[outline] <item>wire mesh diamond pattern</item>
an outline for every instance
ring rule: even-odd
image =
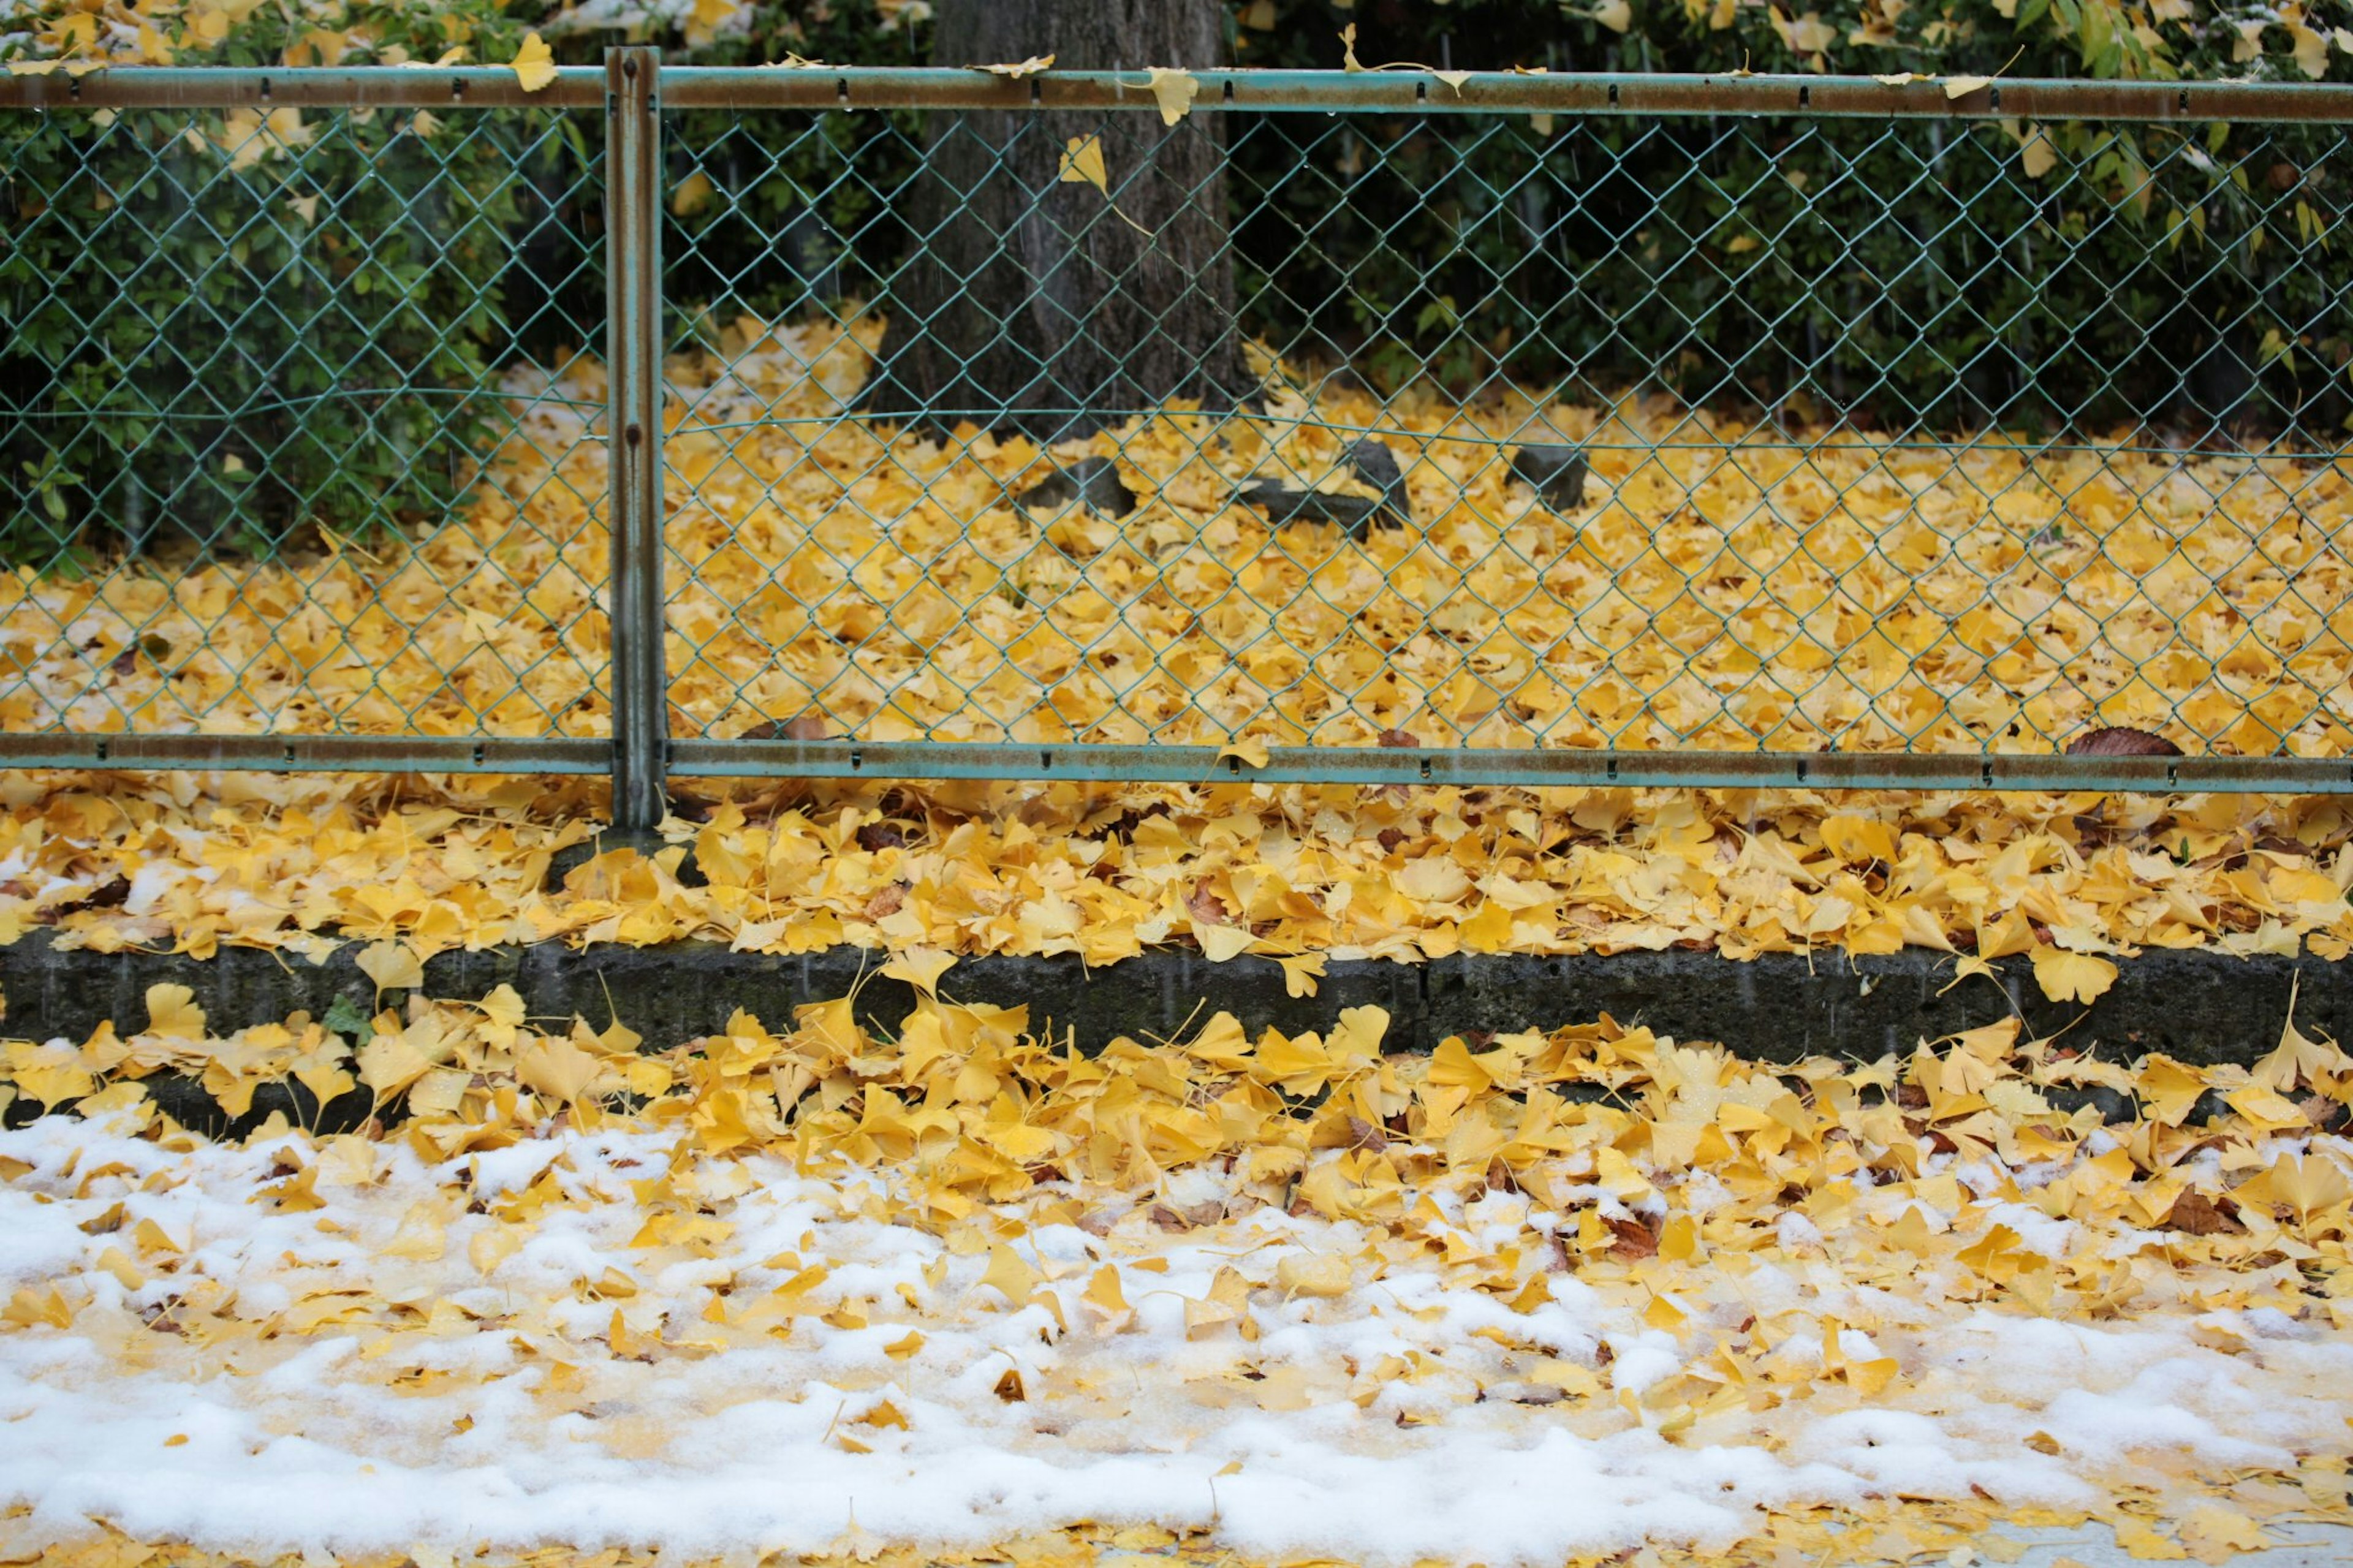
[[[605,256],[607,126],[572,108],[370,107],[287,108],[237,89],[216,109],[19,110],[0,142],[0,299],[12,328],[0,364],[0,731],[602,739],[619,700],[723,767],[731,741],[1033,750],[1039,758],[1176,747],[1369,755],[2045,756],[2104,725],[2146,729],[2203,759],[2353,756],[2353,575],[2339,542],[2353,500],[2353,300],[2340,123],[1447,111],[1444,78],[1376,110],[1306,84],[1290,110],[1060,108],[911,109],[954,72],[824,109],[666,107],[660,145],[665,695],[647,673],[615,689],[615,596],[607,435],[607,330],[624,331]]]
[[[49,115],[0,163],[0,206],[15,214],[0,276],[11,339],[0,366],[0,453],[6,469],[0,724],[90,732],[529,735],[599,731],[603,652],[598,375],[576,359],[601,333],[601,274],[600,140],[554,114],[234,109]]]
[[[2135,127],[2046,165],[2025,133],[1997,124],[1245,114],[1179,122],[1115,114],[935,117],[931,129],[871,128],[851,152],[836,117],[742,116],[715,138],[671,133],[671,699],[691,733],[899,741],[1788,751],[2046,752],[2101,725],[2144,727],[2199,753],[2337,752],[2349,740],[2342,437],[2353,300],[2327,269],[2337,202],[2302,131],[2219,138]],[[1209,199],[1233,295],[1224,333],[1166,330],[1170,302],[1134,258],[1199,241],[1181,227]],[[1191,379],[1119,373],[1095,334],[1135,355],[1192,353]],[[1107,253],[1116,275],[1089,310],[1072,257]],[[911,398],[905,365],[928,353],[957,362]],[[965,196],[926,203],[922,185],[945,165]],[[1249,384],[1210,358],[1240,346]]]

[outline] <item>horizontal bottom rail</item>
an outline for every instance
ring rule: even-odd
[[[1679,752],[1475,748],[1449,750],[1268,747],[1264,763],[1208,746],[739,741],[675,741],[669,749],[670,771],[690,776],[818,776],[1180,783],[1281,782],[1393,784],[1860,788],[2107,792],[2353,793],[2353,759]]]
[[[1400,784],[2318,794],[2353,794],[2353,758],[2149,757],[1822,752],[1625,752],[1586,750],[1267,747],[1262,766],[1256,747],[823,741],[673,740],[667,748],[667,772],[681,776],[997,780],[1027,782],[1190,783],[1280,782],[1370,785]],[[613,743],[598,739],[47,734],[0,734],[0,767],[81,769],[491,773],[598,773],[612,767]]]
[[[0,766],[28,768],[290,772],[602,773],[612,766],[613,747],[607,740],[579,738],[520,739],[477,737],[108,734],[37,733],[0,735]]]

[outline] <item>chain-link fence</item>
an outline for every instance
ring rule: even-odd
[[[1515,76],[666,70],[635,48],[530,94],[506,71],[136,72],[12,81],[0,117],[6,584],[0,625],[0,759],[57,764],[615,771],[624,821],[653,818],[667,773],[2353,790],[2353,572],[2340,540],[2352,506],[2353,294],[2343,88]]]

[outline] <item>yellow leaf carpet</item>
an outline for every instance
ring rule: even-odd
[[[1250,1037],[1222,1015],[1177,1043],[1119,1042],[1092,1059],[1029,1035],[1023,1012],[956,1005],[954,966],[924,965],[916,1005],[888,1038],[861,1033],[845,999],[650,1056],[624,1030],[526,1018],[514,994],[384,1012],[356,1044],[304,1017],[217,1035],[185,989],[156,987],[144,1029],[6,1049],[16,1095],[79,1110],[0,1134],[0,1554],[52,1563],[976,1562],[1087,1563],[1129,1552],[1211,1561],[1815,1563],[2017,1559],[2022,1529],[2096,1521],[2137,1556],[2222,1559],[2347,1517],[2353,1145],[2341,1134],[2353,1058],[2292,1028],[2252,1068],[2103,1062],[2000,1025],[1873,1063],[1761,1067],[1609,1021],[1388,1056],[1378,1009],[1351,1010],[1325,1035]],[[158,1115],[142,1080],[166,1069],[227,1085],[291,1073],[323,1095],[360,1081],[406,1116],[326,1140],[275,1121],[240,1146],[204,1144]],[[2110,1122],[2087,1090],[2133,1096]]]
[[[1937,447],[1848,427],[1780,428],[1630,397],[1613,406],[1560,406],[1516,391],[1466,406],[1416,387],[1380,404],[1361,392],[1297,387],[1273,364],[1266,408],[1248,417],[1170,411],[1050,449],[976,431],[888,436],[849,416],[881,325],[774,327],[745,318],[669,364],[670,661],[679,731],[723,735],[790,722],[860,739],[1370,745],[1390,731],[1428,744],[2047,752],[2094,723],[2159,727],[2194,752],[2340,755],[2353,712],[2353,576],[2340,550],[2353,485],[2344,459],[2172,450],[2126,432],[2053,449],[1997,433]],[[416,534],[344,541],[274,563],[115,569],[87,579],[0,576],[0,724],[26,727],[603,734],[604,370],[577,359],[508,376],[518,420],[467,516]],[[1350,538],[1326,523],[1274,524],[1235,495],[1250,479],[1359,491],[1345,455],[1368,431],[1400,458],[1413,523]],[[1595,479],[1586,505],[1560,514],[1507,479],[1510,451],[1539,425],[1588,449]],[[1124,520],[1016,504],[1039,479],[1085,456],[1111,457],[1139,506]]]
[[[650,858],[613,850],[551,881],[554,856],[591,840],[607,808],[600,784],[559,781],[18,774],[0,781],[0,941],[47,929],[67,945],[211,952],[226,942],[321,953],[344,941],[396,941],[419,954],[504,942],[714,941],[745,951],[800,952],[847,943],[904,952],[1075,953],[1104,964],[1166,942],[1306,959],[1710,947],[1731,957],[1818,949],[1882,954],[1909,946],[1963,953],[2114,959],[2157,946],[2342,957],[2353,937],[2347,805],[2329,797],[2140,797],[1351,787],[1290,785],[687,784],[670,849]],[[702,882],[680,879],[690,851]]]
[[[889,1038],[866,1036],[840,1001],[651,1056],[623,1027],[528,1017],[515,994],[391,1010],[342,1035],[306,1016],[224,1032],[170,986],[90,1040],[6,1043],[9,1119],[0,1141],[0,1559],[69,1563],[961,1562],[1846,1562],[2015,1560],[2027,1530],[2094,1522],[2135,1556],[2220,1560],[2347,1517],[2347,1058],[2292,1029],[2254,1068],[2100,1060],[2000,1026],[1883,1061],[1767,1068],[1607,1020],[1391,1057],[1377,1009],[1318,1036],[1248,1037],[1229,1018],[1083,1059],[1011,1013],[955,1003],[957,954],[1075,952],[1104,963],[1168,942],[1282,957],[1303,989],[1329,958],[1665,948],[2030,954],[2047,994],[2088,1001],[2143,947],[2347,952],[2348,816],[2331,800],[1309,787],[684,784],[665,853],[603,855],[546,886],[552,857],[592,834],[600,790],[587,783],[46,774],[0,780],[0,941],[39,929],[94,948],[365,943],[381,984],[445,948],[545,940],[888,949],[924,998]],[[2346,751],[2342,466],[2115,447],[2055,457],[1989,438],[1947,458],[1846,432],[1762,430],[1645,405],[1552,413],[1595,457],[1594,505],[1556,518],[1505,486],[1495,444],[1525,409],[1394,405],[1418,527],[1354,541],[1227,504],[1247,473],[1330,485],[1369,404],[1302,395],[1248,423],[1171,413],[1091,446],[881,442],[836,414],[864,372],[861,342],[746,323],[670,367],[677,728],[965,739],[1978,748],[2047,751],[2095,722],[2156,726],[2197,751]],[[602,734],[602,450],[583,412],[600,372],[580,361],[512,384],[525,419],[469,517],[423,537],[343,541],[278,563],[0,584],[0,722],[46,727]],[[376,1095],[384,1119],[332,1140],[277,1122],[234,1146],[172,1128],[142,1080],[189,1073],[235,1110],[270,1079]],[[1008,502],[1045,465],[1116,447],[1144,508],[1124,524]]]

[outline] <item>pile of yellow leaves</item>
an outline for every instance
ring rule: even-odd
[[[2005,436],[1915,447],[1854,429],[1783,429],[1630,398],[1613,407],[1559,407],[1520,393],[1462,406],[1417,388],[1378,405],[1362,393],[1292,391],[1280,365],[1262,413],[1221,417],[1175,410],[1052,449],[964,427],[944,442],[877,427],[849,414],[881,325],[775,327],[745,317],[669,363],[670,659],[677,731],[726,736],[767,724],[860,739],[1373,745],[1387,734],[1424,744],[2043,752],[2100,723],[2163,728],[2197,752],[2332,755],[2348,749],[2353,572],[2335,543],[2353,510],[2353,472],[2342,462],[2137,447],[2127,437],[2046,450]],[[0,581],[0,722],[20,729],[603,734],[606,447],[590,416],[605,390],[602,366],[580,358],[553,371],[512,373],[517,422],[469,514],[416,539],[341,542],[318,556],[167,574],[129,566],[84,581]],[[1415,523],[1352,540],[1324,523],[1274,524],[1234,496],[1251,478],[1349,489],[1345,450],[1369,431],[1401,458]],[[1588,450],[1595,497],[1564,516],[1506,479],[1511,451],[1532,433]],[[1088,456],[1113,458],[1139,507],[1124,520],[1016,504],[1045,475]]]
[[[2335,798],[1847,795],[1782,792],[1221,785],[820,784],[703,796],[668,826],[674,848],[649,859],[614,850],[549,883],[555,854],[589,838],[605,809],[600,787],[560,781],[396,781],[228,775],[17,775],[0,784],[0,942],[47,927],[60,942],[107,951],[155,945],[207,956],[225,942],[322,953],[340,940],[399,942],[416,953],[545,941],[646,944],[687,938],[789,954],[846,942],[904,952],[1076,954],[1106,963],[1160,944],[1192,942],[1211,955],[1422,958],[1462,951],[1563,952],[1708,946],[1733,957],[1821,948],[1874,954],[1904,948],[2084,959],[2096,972],[2139,949],[2211,944],[2231,952],[2344,955],[2353,937],[2348,807]]]
[[[782,1032],[739,1014],[726,1034],[654,1058],[615,1032],[543,1032],[511,994],[381,1015],[357,1049],[304,1017],[216,1037],[184,990],[158,987],[146,1029],[68,1047],[8,1046],[14,1092],[85,1112],[0,1136],[0,1201],[45,1264],[0,1312],[0,1384],[37,1432],[104,1399],[109,1471],[205,1474],[195,1491],[93,1484],[77,1452],[18,1456],[0,1426],[0,1552],[138,1564],[169,1539],[238,1562],[331,1544],[357,1562],[570,1561],[558,1548],[663,1560],[1091,1563],[1106,1554],[1450,1557],[1426,1533],[1493,1521],[1380,1517],[1377,1549],[1315,1511],[1359,1476],[1413,1504],[1419,1466],[1540,1464],[1561,1560],[1776,1563],[2018,1557],[2010,1527],[2103,1523],[2134,1556],[2221,1559],[2348,1514],[2342,1373],[2353,1323],[2353,1146],[2340,1134],[2353,1058],[2294,1029],[2251,1068],[2095,1062],[1997,1026],[1875,1062],[1761,1066],[1609,1021],[1388,1056],[1378,1009],[1352,1011],[1327,1035],[1249,1037],[1222,1014],[1187,1040],[1079,1055],[1028,1035],[1024,1012],[958,1005],[934,965],[895,1039],[861,1032],[846,1000],[807,1007]],[[326,1140],[274,1122],[241,1150],[212,1150],[173,1128],[141,1091],[155,1071],[237,1076],[260,1058],[327,1094],[357,1079],[407,1119]],[[657,1491],[715,1466],[703,1532],[664,1513],[507,1510],[488,1528],[474,1476],[547,1461]],[[225,1543],[217,1519],[299,1432],[302,1461],[337,1478],[333,1525],[294,1507]],[[368,1520],[401,1485],[442,1476],[433,1510],[391,1517],[421,1545],[371,1546]],[[1039,1469],[963,1490],[975,1441]],[[2105,1125],[2090,1088],[2133,1095],[2138,1113]],[[1058,1510],[1050,1476],[1117,1511]],[[79,1523],[37,1506],[44,1479],[78,1500]],[[1183,1502],[1145,1484],[1153,1465],[1184,1471]],[[763,1486],[794,1499],[791,1525],[761,1515]],[[740,1513],[745,1546],[712,1546]]]

